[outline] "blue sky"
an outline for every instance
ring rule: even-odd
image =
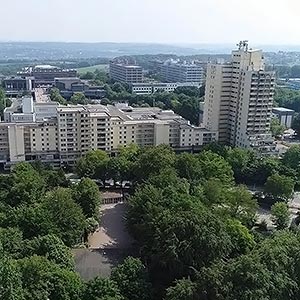
[[[116,42],[147,42],[170,43],[234,43],[241,39],[247,39],[256,44],[300,44],[300,4],[298,0],[178,0],[25,0],[0,0],[1,13],[0,24],[0,41],[45,41]]]

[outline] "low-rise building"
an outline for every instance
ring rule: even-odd
[[[54,82],[55,78],[77,77],[77,70],[73,69],[64,69],[59,67],[48,65],[36,65],[38,66],[24,68],[21,72],[17,72],[19,76],[30,77],[34,77],[36,86],[43,85],[52,85]]]
[[[16,97],[21,95],[25,93],[31,94],[33,92],[34,86],[34,78],[32,77],[10,76],[12,77],[7,77],[3,79],[4,91],[5,89],[6,96],[11,97]]]
[[[154,94],[152,93],[159,92],[173,92],[179,87],[191,87],[191,86],[199,88],[202,84],[194,82],[184,83],[180,82],[170,83],[150,82],[148,83],[135,83],[131,85],[132,91],[132,93],[139,95]]]
[[[272,109],[272,112],[275,117],[277,117],[280,122],[280,124],[284,126],[288,129],[292,127],[292,123],[295,112],[294,110],[289,109],[281,107],[276,107]]]
[[[72,78],[55,78],[54,85],[54,86],[60,90],[60,94],[66,99],[70,99],[74,94],[79,92],[84,94],[86,98],[95,99],[100,99],[105,97],[106,96],[106,92],[103,86],[93,86],[82,80],[76,77]]]

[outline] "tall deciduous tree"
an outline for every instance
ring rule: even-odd
[[[107,176],[107,165],[109,161],[109,158],[106,152],[101,150],[94,150],[89,152],[86,155],[78,160],[76,167],[76,170],[79,176],[84,177],[97,178],[102,180],[104,182]]]
[[[83,291],[82,299],[80,300],[124,300],[115,282],[111,280],[98,277],[96,277],[86,283]]]
[[[288,206],[286,203],[282,202],[277,202],[271,207],[272,219],[277,229],[280,230],[287,228],[289,224],[290,219],[290,215]]]
[[[274,197],[281,198],[287,201],[291,197],[293,193],[294,185],[293,179],[283,175],[276,174],[269,176],[265,185],[265,192],[274,196]]]
[[[285,126],[281,125],[281,124],[278,118],[274,117],[276,118],[272,118],[271,123],[271,132],[273,136],[277,137],[283,134],[285,129]]]
[[[166,295],[165,300],[183,300],[181,299],[188,300],[195,300],[200,299],[198,296],[197,288],[197,284],[193,282],[189,279],[183,279],[175,281],[175,285],[168,288],[166,292]]]
[[[75,265],[73,256],[69,247],[64,244],[61,239],[56,236],[52,234],[36,237],[31,240],[25,241],[24,246],[22,250],[22,254],[26,257],[36,255],[41,256],[45,256],[48,260],[53,262],[63,268],[70,270],[74,270]]]
[[[163,145],[141,149],[141,152],[138,157],[136,164],[136,178],[140,181],[147,179],[153,174],[157,174],[164,169],[174,166],[175,162],[175,154],[173,150],[169,146]]]
[[[0,299],[3,300],[24,300],[24,294],[22,284],[22,276],[20,271],[17,265],[16,261],[10,259],[1,255],[0,262]]]
[[[283,157],[282,162],[285,166],[298,170],[300,166],[300,146],[298,145],[293,145],[287,150]]]
[[[27,204],[32,204],[38,201],[43,197],[45,189],[45,183],[43,179],[40,175],[30,164],[26,163],[20,163],[13,168],[12,175],[12,184],[10,192],[7,199],[8,203],[14,206],[18,205],[22,203]]]
[[[59,237],[64,241],[66,245],[71,246],[79,242],[80,242],[84,229],[86,225],[84,216],[81,208],[78,204],[73,201],[71,190],[62,188],[57,188],[47,194],[41,205],[41,209],[44,216],[43,222],[41,228],[42,233],[46,234],[51,233],[55,234]]]
[[[97,217],[98,216],[99,206],[101,198],[99,197],[101,197],[98,186],[97,185],[94,181],[88,178],[83,178],[74,188],[74,193],[73,197],[76,203],[78,203],[82,209],[82,210],[84,214],[87,218],[93,217]]]
[[[220,179],[223,184],[232,184],[233,182],[233,172],[231,167],[225,159],[219,155],[210,151],[202,151],[198,156],[200,162],[201,168],[203,171],[203,175],[205,179],[215,178]]]
[[[112,272],[111,276],[111,280],[115,281],[119,289],[125,300],[139,300],[141,299],[146,300],[151,298],[151,287],[147,271],[145,267],[140,260],[132,257],[127,257],[124,262],[116,267]]]

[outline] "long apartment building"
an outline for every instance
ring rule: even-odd
[[[169,60],[164,63],[161,67],[161,73],[162,77],[165,82],[179,82],[188,83],[193,82],[203,84],[205,79],[205,71],[202,65],[194,63],[186,62],[182,62],[171,60]]]
[[[206,88],[204,107],[203,125],[209,130],[218,131],[219,135],[219,142],[239,147],[254,149],[263,152],[273,151],[275,147],[270,131],[275,81],[275,73],[265,71],[262,51],[249,49],[247,41],[243,41],[238,44],[238,49],[232,52],[232,62],[225,64],[209,64],[207,69]]]
[[[41,103],[33,103],[32,98],[24,98],[20,100],[16,100],[10,108],[5,109],[4,116],[4,121],[0,122],[0,163],[5,169],[18,162],[39,160],[50,163],[56,166],[73,165],[77,159],[91,150],[100,149],[110,153],[117,152],[119,147],[134,143],[140,146],[150,146],[162,144],[166,144],[176,149],[188,150],[218,140],[218,133],[191,125],[188,121],[171,111],[165,111],[158,108],[133,108],[124,104],[114,106],[92,105],[77,105],[63,106],[53,102]]]
[[[109,69],[110,77],[114,80],[127,83],[130,84],[139,83],[143,82],[143,70],[141,66],[136,65],[132,64],[128,64],[121,62],[115,61],[111,61],[109,67]]]
[[[170,83],[150,82],[146,83],[136,83],[131,85],[132,94],[133,93],[139,95],[149,95],[158,92],[166,92],[168,93],[173,92],[179,87],[195,87],[199,88],[201,87],[201,83],[193,82],[181,83],[183,82]]]

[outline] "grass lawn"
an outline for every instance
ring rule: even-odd
[[[99,64],[101,65],[88,66],[90,67],[77,68],[77,70],[79,73],[80,74],[88,72],[93,72],[97,69],[107,71],[108,69],[108,65],[106,64]]]

